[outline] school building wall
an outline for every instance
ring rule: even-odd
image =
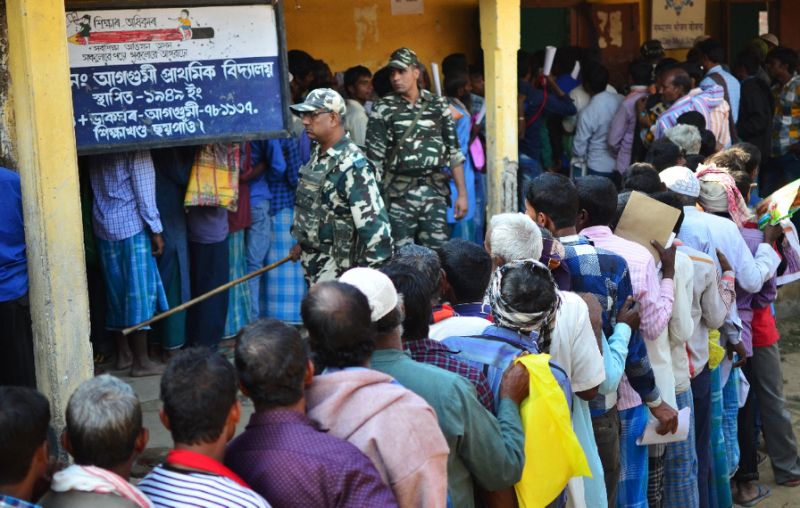
[[[324,60],[334,73],[356,65],[364,65],[374,71],[385,65],[391,52],[402,46],[407,46],[416,51],[423,64],[429,67],[431,62],[441,63],[444,56],[456,52],[465,52],[472,61],[476,58],[480,47],[478,20],[478,0],[425,0],[423,14],[392,15],[391,2],[387,0],[372,1],[356,0],[332,2],[328,0],[289,0],[284,3],[287,49],[302,49],[313,56]]]

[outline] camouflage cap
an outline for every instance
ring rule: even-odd
[[[320,88],[312,91],[308,94],[304,102],[289,106],[294,112],[299,114],[324,109],[342,116],[346,113],[345,101],[339,93],[334,90],[327,88]]]
[[[388,64],[389,67],[403,70],[412,65],[417,66],[419,65],[419,61],[415,52],[408,48],[399,48],[392,53]]]

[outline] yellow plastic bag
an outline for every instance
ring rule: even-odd
[[[240,150],[238,144],[228,144],[216,143],[203,146],[197,153],[192,167],[184,201],[184,206],[213,206],[225,208],[233,212],[237,211],[238,205],[239,176],[240,166]]]
[[[723,360],[726,353],[725,348],[719,345],[720,334],[718,330],[710,330],[708,339],[709,347],[709,359],[708,364],[709,370],[713,370],[718,367]]]
[[[525,435],[525,464],[520,482],[515,487],[520,508],[536,508],[545,507],[557,497],[566,486],[570,478],[577,476],[591,477],[591,472],[584,453],[572,428],[570,411],[564,394],[552,373],[549,364],[550,356],[546,354],[533,354],[524,356],[517,360],[525,366],[530,375],[530,392],[528,398],[523,401],[520,408],[521,419]]]

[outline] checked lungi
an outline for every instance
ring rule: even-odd
[[[643,435],[648,419],[648,412],[645,404],[619,411],[621,433],[620,444],[620,478],[617,493],[617,507],[624,508],[648,508],[647,492],[648,486],[648,447],[636,445],[636,439]]]
[[[167,299],[152,251],[152,247],[149,235],[144,230],[124,240],[110,241],[97,237],[97,245],[107,293],[106,318],[106,328],[110,330],[120,330],[152,318],[156,311],[164,311],[168,309]],[[151,329],[147,326],[141,329]]]
[[[229,338],[234,336],[251,321],[251,308],[250,285],[246,283],[241,283],[229,288],[228,306],[224,337]],[[229,258],[229,280],[233,281],[247,275],[247,261],[245,243],[245,230],[243,229],[229,234],[228,238]]]
[[[732,368],[726,383],[723,387],[722,395],[723,405],[723,430],[725,441],[727,461],[727,469],[729,477],[733,476],[738,468],[740,457],[740,451],[738,439],[739,388],[739,368]]]
[[[290,261],[266,273],[265,303],[268,317],[280,320],[292,324],[298,324],[302,322],[300,315],[300,304],[306,293],[306,285],[300,263]],[[285,257],[296,242],[291,235],[291,227],[293,220],[293,208],[284,208],[272,216],[272,239],[267,256],[267,263],[271,264]]]
[[[682,508],[699,506],[698,479],[698,464],[696,450],[693,395],[691,389],[681,393],[676,393],[677,410],[689,407],[691,412],[689,434],[687,440],[668,444],[664,458],[664,508]]]

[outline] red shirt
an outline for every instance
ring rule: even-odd
[[[753,309],[752,330],[752,341],[754,347],[766,347],[775,344],[779,339],[779,333],[776,327],[775,319],[771,311],[771,307],[768,306],[763,308]]]
[[[229,233],[234,233],[243,229],[250,227],[251,223],[250,191],[248,182],[252,175],[250,142],[244,142],[244,157],[242,163],[241,172],[239,178],[238,205],[237,212],[228,212]]]

